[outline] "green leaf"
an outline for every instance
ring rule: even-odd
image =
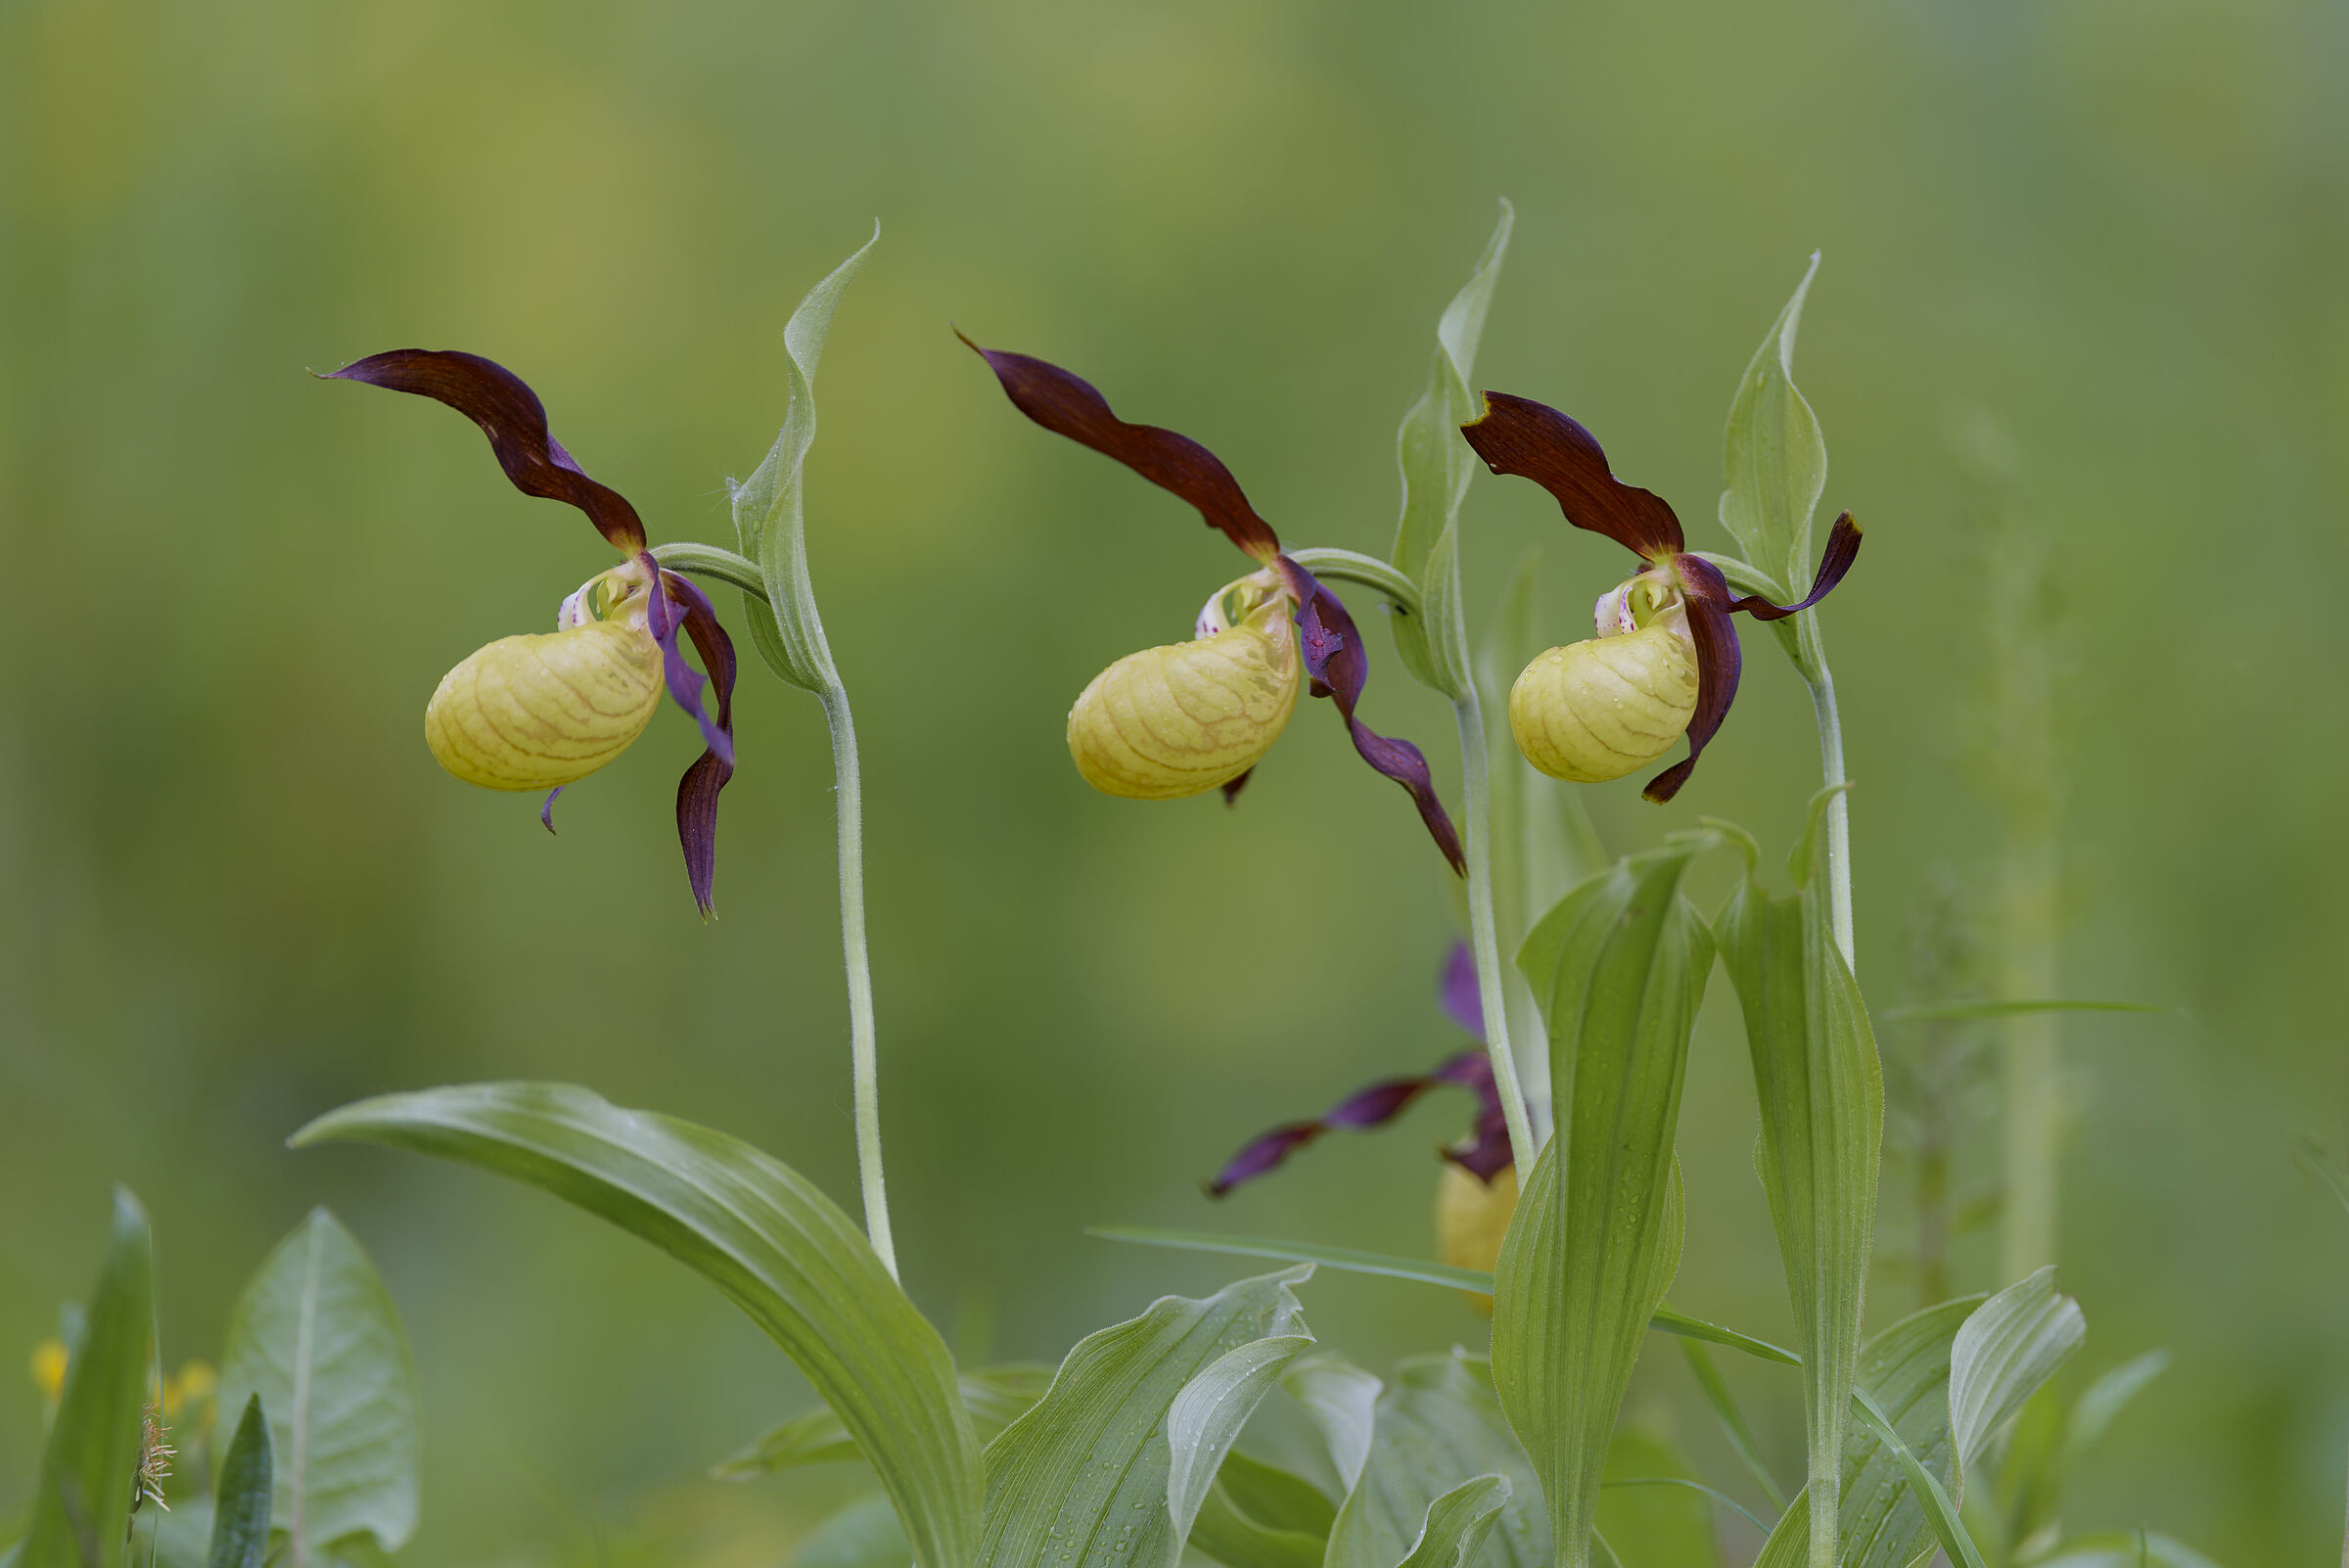
[[[1230,1568],[1321,1568],[1335,1510],[1325,1496],[1303,1477],[1236,1451],[1227,1454],[1192,1529],[1188,1545]]]
[[[359,1245],[324,1208],[316,1209],[277,1246],[249,1282],[230,1318],[217,1407],[242,1409],[257,1395],[269,1425],[275,1525],[298,1542],[297,1562],[321,1557],[330,1544],[357,1534],[372,1535],[388,1551],[405,1544],[416,1524],[420,1460],[417,1390],[409,1349],[389,1292]]]
[[[2060,1367],[2085,1341],[2086,1323],[2077,1302],[2054,1291],[2054,1266],[2048,1266],[1991,1298],[1962,1326],[1954,1345],[1950,1392],[1951,1417],[1962,1474],[1987,1449],[1991,1439]]]
[[[2059,1544],[2049,1555],[2035,1559],[2031,1568],[2220,1568],[2214,1560],[2168,1537],[2148,1531],[2111,1531],[2072,1538]]]
[[[73,1348],[55,1418],[48,1433],[26,1531],[17,1549],[16,1568],[113,1568],[123,1562],[134,1478],[140,1461],[152,1352],[153,1323],[152,1245],[147,1218],[133,1195],[116,1188],[105,1262]]]
[[[1138,1318],[1095,1332],[1070,1351],[1043,1399],[988,1446],[986,1499],[979,1557],[990,1568],[1172,1568],[1181,1549],[1193,1512],[1243,1420],[1290,1359],[1311,1342],[1291,1286],[1312,1276],[1310,1265],[1235,1283],[1204,1300],[1164,1297]]]
[[[764,602],[745,591],[744,606],[754,643],[781,677],[818,695],[840,684],[816,606],[806,554],[803,471],[817,426],[812,385],[832,319],[842,297],[880,236],[876,222],[874,236],[808,292],[785,326],[787,399],[785,419],[770,451],[749,480],[731,484],[733,517],[743,554],[758,562],[766,586]]]
[[[1419,586],[1424,615],[1417,620],[1399,614],[1392,622],[1399,657],[1415,679],[1455,700],[1467,694],[1470,675],[1457,569],[1457,516],[1478,462],[1460,435],[1458,427],[1478,417],[1482,404],[1469,383],[1477,347],[1513,226],[1513,208],[1503,200],[1497,224],[1473,273],[1440,317],[1428,386],[1401,423],[1397,452],[1405,495],[1391,561]]]
[[[262,1568],[268,1545],[273,1490],[271,1442],[259,1393],[249,1396],[220,1467],[207,1568]]]
[[[1480,1560],[1479,1554],[1503,1513],[1514,1489],[1505,1476],[1495,1474],[1471,1478],[1430,1502],[1417,1541],[1399,1568],[1461,1568]]]
[[[1724,963],[1739,995],[1760,1113],[1755,1164],[1769,1201],[1805,1365],[1808,1498],[1814,1542],[1836,1541],[1839,1484],[1871,1260],[1883,1118],[1882,1073],[1864,999],[1831,933],[1824,850],[1815,800],[1801,893],[1785,899],[1771,899],[1751,867],[1714,924]],[[1815,1566],[1832,1560],[1824,1548],[1813,1551]]]
[[[1646,1568],[1719,1568],[1720,1556],[1715,1536],[1710,1490],[1698,1483],[1688,1462],[1672,1444],[1650,1432],[1629,1429],[1616,1433],[1609,1448],[1597,1515],[1597,1529],[1623,1560]]]
[[[759,1440],[711,1468],[713,1479],[748,1480],[797,1466],[858,1458],[862,1453],[835,1410],[823,1405],[776,1426]],[[962,1398],[983,1442],[1041,1399],[1054,1369],[1041,1363],[1007,1363],[964,1371],[958,1376]]]
[[[2073,1406],[2066,1420],[2058,1463],[2061,1474],[2068,1475],[2103,1438],[2123,1408],[2170,1364],[2169,1351],[2157,1348],[2106,1371],[2085,1390]]]
[[[381,1097],[332,1112],[296,1134],[297,1147],[338,1138],[371,1141],[464,1162],[542,1188],[655,1244],[711,1280],[774,1339],[840,1417],[892,1497],[922,1568],[962,1568],[972,1559],[979,1502],[980,1455],[945,1345],[886,1270],[858,1227],[820,1190],[782,1163],[728,1135],[657,1114],[623,1110],[576,1085],[490,1083]]]
[[[1283,1374],[1282,1385],[1319,1431],[1344,1490],[1350,1492],[1358,1485],[1374,1439],[1376,1402],[1384,1387],[1380,1379],[1331,1352],[1316,1352],[1298,1358]]]
[[[1948,1397],[1951,1350],[1958,1330],[1983,1298],[1975,1297],[1936,1305],[1892,1324],[1867,1343],[1859,1360],[1856,1379],[1927,1471],[1944,1472],[1953,1458]],[[1905,1568],[1935,1544],[1933,1533],[1900,1459],[1865,1421],[1849,1430],[1844,1455],[1839,1515],[1842,1568]],[[1798,1568],[1809,1560],[1810,1515],[1806,1498],[1798,1497],[1780,1519],[1754,1568]]]
[[[1591,1525],[1609,1438],[1646,1329],[1677,1268],[1682,1222],[1673,1140],[1689,1038],[1714,956],[1713,935],[1679,891],[1692,855],[1720,842],[1708,832],[1631,858],[1576,887],[1531,934],[1518,959],[1548,1023],[1556,1128],[1527,1181],[1496,1271],[1493,1362],[1500,1401],[1542,1478],[1561,1563],[1577,1568],[1589,1562]]]
[[[1720,503],[1720,520],[1751,562],[1788,584],[1808,582],[1812,576],[1811,524],[1824,486],[1828,463],[1819,422],[1792,380],[1792,359],[1804,302],[1819,262],[1816,254],[1802,280],[1748,365],[1728,417],[1725,448],[1726,488]]]
[[[1375,1440],[1359,1480],[1341,1506],[1330,1536],[1329,1568],[1391,1568],[1412,1552],[1435,1503],[1473,1477],[1505,1475],[1512,1484],[1496,1532],[1485,1539],[1477,1559],[1482,1568],[1548,1568],[1552,1541],[1536,1474],[1510,1428],[1483,1363],[1456,1353],[1408,1359],[1400,1364],[1375,1405]]]
[[[1960,1568],[1987,1568],[1960,1516],[1959,1509],[1937,1476],[1927,1469],[1889,1420],[1864,1392],[1855,1393],[1855,1406],[1865,1424],[1899,1463],[1914,1499],[1921,1504],[1929,1529],[1949,1560]]]
[[[835,1513],[807,1537],[791,1558],[791,1568],[910,1568],[911,1552],[906,1537],[887,1495],[874,1495],[863,1498]]]

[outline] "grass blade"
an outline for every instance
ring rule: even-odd
[[[1774,1512],[1782,1513],[1788,1502],[1761,1455],[1752,1431],[1709,1355],[1696,1340],[1681,1341],[1686,1360],[1732,1451]],[[1763,1534],[1767,1538],[1772,1527],[1763,1525]]]

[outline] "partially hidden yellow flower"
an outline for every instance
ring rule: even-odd
[[[1435,1210],[1436,1252],[1440,1262],[1452,1267],[1489,1272],[1495,1268],[1518,1199],[1519,1185],[1513,1163],[1488,1179],[1455,1163],[1447,1163],[1439,1179]],[[1472,1291],[1462,1293],[1488,1316],[1494,1308],[1491,1295]]]
[[[54,1337],[38,1343],[30,1358],[30,1376],[42,1397],[45,1407],[53,1409],[61,1399],[69,1363],[69,1353],[62,1340]]]

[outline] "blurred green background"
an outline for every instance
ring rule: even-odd
[[[1737,374],[1816,248],[1825,253],[1796,366],[1869,548],[1826,616],[1853,756],[1862,979],[1879,1009],[1911,997],[1908,937],[1927,889],[1955,884],[1982,913],[2004,824],[1986,790],[1984,506],[1951,436],[1988,416],[2019,453],[2018,517],[2046,550],[2065,776],[2063,990],[2182,1004],[2196,1020],[2076,1019],[2062,1274],[2092,1324],[2080,1378],[2158,1344],[2178,1357],[2081,1486],[2072,1524],[2161,1527],[2236,1565],[2330,1560],[2349,1431],[2349,1227],[2291,1166],[2289,1136],[2338,1127],[2343,1072],[2343,456],[2349,379],[2349,12],[2318,0],[1414,6],[1306,1],[721,4],[18,0],[0,9],[0,518],[10,564],[0,752],[0,1509],[25,1496],[40,1421],[22,1360],[94,1272],[112,1180],[155,1211],[166,1357],[213,1354],[238,1283],[309,1205],[329,1202],[377,1254],[416,1339],[428,1417],[422,1563],[547,1562],[594,1552],[771,1564],[847,1478],[723,1487],[703,1468],[807,1397],[770,1347],[697,1280],[549,1199],[379,1150],[284,1151],[308,1116],[367,1091],[494,1076],[560,1077],[748,1135],[853,1200],[827,753],[815,706],[753,674],[723,821],[716,924],[695,921],[668,817],[692,735],[671,714],[540,832],[531,801],[454,785],[421,746],[418,714],[441,671],[483,641],[532,628],[610,556],[576,515],[508,490],[478,435],[444,409],[303,376],[388,346],[465,346],[525,373],[582,463],[636,501],[657,539],[729,539],[722,479],[755,465],[782,413],[780,326],[801,293],[883,220],[883,243],[834,327],[809,483],[812,564],[863,735],[892,1191],[909,1288],[965,1348],[1026,1358],[1241,1267],[1084,1240],[1087,1222],[1209,1224],[1419,1251],[1451,1106],[1424,1108],[1392,1136],[1328,1140],[1284,1176],[1210,1209],[1195,1183],[1248,1133],[1456,1048],[1431,991],[1452,926],[1440,860],[1322,710],[1305,712],[1240,805],[1134,806],[1085,791],[1062,750],[1066,703],[1114,656],[1173,638],[1241,562],[1171,499],[1020,420],[947,327],[1071,363],[1121,407],[1212,444],[1289,541],[1384,550],[1394,512],[1393,427],[1423,382],[1434,321],[1509,196],[1521,214],[1478,378],[1571,409],[1712,548],[1722,422]],[[1766,1333],[1784,1330],[1733,1000],[1716,982],[1681,1126],[1693,1219],[1676,1304]],[[1721,813],[1783,847],[1817,775],[1807,704],[1767,637],[1753,637],[1741,707],[1679,804],[1642,807],[1633,779],[1589,792],[1615,848]],[[1541,540],[1552,626],[1572,635],[1621,562],[1527,485],[1481,482],[1470,497],[1466,572],[1480,619],[1520,551]],[[1483,1334],[1442,1292],[1325,1274],[1306,1298],[1317,1333],[1366,1362]],[[1456,802],[1446,713],[1403,676],[1375,626],[1368,719],[1425,742]],[[1724,1466],[1676,1358],[1651,1357],[1634,1409]],[[1738,1367],[1784,1471],[1799,1468],[1793,1386]],[[1878,1273],[1877,1323],[1913,1304],[1896,1259]],[[1961,1287],[1998,1284],[1981,1236],[1958,1255]],[[1908,1224],[1897,1167],[1883,1205],[1888,1253]]]

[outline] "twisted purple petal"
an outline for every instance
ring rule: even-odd
[[[1481,1042],[1486,1038],[1481,994],[1473,953],[1467,942],[1455,942],[1447,957],[1440,986],[1440,998],[1447,1013],[1462,1030]]]
[[[677,691],[677,669],[684,666],[675,648],[675,623],[681,621],[715,687],[717,711],[714,721],[698,705],[701,676],[691,671],[695,701],[685,704],[701,723],[707,748],[680,778],[676,801],[678,832],[695,902],[705,919],[713,915],[717,799],[735,771],[730,703],[737,670],[735,650],[706,595],[688,579],[675,574],[662,573],[662,590],[655,602],[670,605],[671,628],[665,649],[672,694]]]
[[[1510,1163],[1509,1147],[1489,1059],[1480,1049],[1454,1055],[1426,1076],[1384,1080],[1353,1093],[1318,1119],[1284,1124],[1251,1140],[1204,1186],[1209,1196],[1220,1198],[1239,1184],[1272,1171],[1291,1154],[1336,1127],[1363,1131],[1390,1123],[1430,1088],[1445,1084],[1467,1087],[1479,1095],[1479,1117],[1467,1145],[1443,1150],[1444,1157],[1488,1180]]]
[[[556,800],[567,786],[558,785],[549,793],[542,804],[541,814],[542,824],[551,836],[556,832],[553,821],[553,810]]]
[[[624,497],[589,478],[550,433],[543,405],[524,381],[493,361],[466,352],[397,349],[367,356],[321,378],[349,380],[438,400],[472,419],[487,436],[499,464],[515,486],[530,495],[563,501],[582,511],[611,544],[624,552],[642,551],[647,539],[640,519]]]
[[[1367,662],[1359,630],[1343,603],[1307,569],[1284,555],[1273,562],[1301,608],[1299,619],[1301,644],[1312,695],[1331,698],[1344,719],[1358,754],[1378,773],[1402,785],[1410,794],[1427,830],[1455,872],[1465,876],[1465,858],[1457,835],[1435,791],[1425,756],[1410,742],[1378,734],[1357,716],[1356,708],[1367,679]]]
[[[1757,596],[1739,597],[1731,602],[1729,609],[1748,613],[1759,621],[1773,621],[1794,615],[1815,605],[1840,582],[1855,561],[1863,533],[1848,509],[1840,515],[1834,524],[1811,590],[1807,596],[1793,605],[1778,606]]]

